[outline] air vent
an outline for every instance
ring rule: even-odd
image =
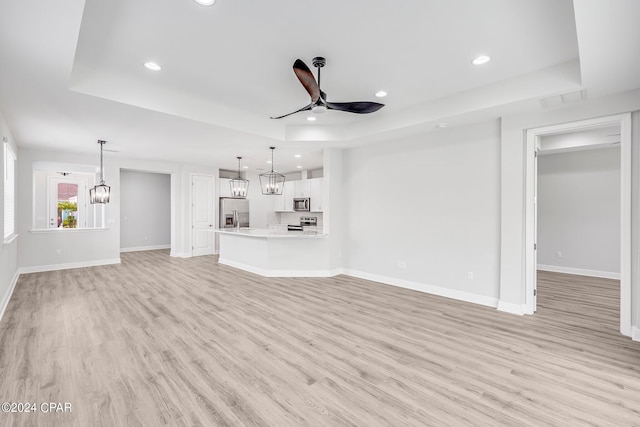
[[[579,90],[556,95],[538,99],[540,103],[543,108],[548,108],[557,106],[565,104],[581,102],[585,99],[584,94],[584,90]]]

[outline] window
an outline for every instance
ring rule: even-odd
[[[32,230],[43,231],[102,228],[104,227],[104,205],[89,205],[89,188],[94,185],[97,174],[97,166],[66,163],[36,161],[33,165],[33,215]]]
[[[4,239],[6,239],[15,233],[15,165],[16,157],[7,141],[4,144]]]

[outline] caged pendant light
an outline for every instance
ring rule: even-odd
[[[232,197],[237,198],[246,198],[248,194],[249,180],[241,178],[240,166],[240,162],[243,157],[237,157],[238,161],[238,176],[230,181],[230,186]]]
[[[273,152],[275,149],[275,147],[270,147],[271,151],[271,171],[260,174],[259,177],[263,196],[264,195],[281,195],[283,190],[285,180],[285,176],[279,173],[274,171],[273,164]]]
[[[90,203],[92,204],[99,203],[104,204],[109,203],[110,197],[110,186],[107,186],[104,181],[103,160],[103,145],[107,142],[103,140],[97,140],[100,145],[100,184],[95,186],[90,189]]]

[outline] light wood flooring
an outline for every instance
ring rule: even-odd
[[[540,272],[537,315],[515,316],[494,309],[343,276],[324,279],[267,279],[217,264],[215,257],[170,258],[166,251],[123,253],[120,265],[22,275],[0,326],[0,400],[19,402],[71,402],[72,413],[0,414],[0,426],[322,426],[346,425],[363,426],[561,425],[640,426],[640,344],[618,334],[618,281]]]

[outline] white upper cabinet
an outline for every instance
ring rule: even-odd
[[[315,212],[323,212],[323,178],[315,178],[313,179],[308,179],[309,188],[310,206],[310,211]]]
[[[310,197],[310,187],[308,178],[303,180],[299,180],[293,181],[295,190],[294,197],[297,198],[306,198]]]
[[[230,183],[231,179],[227,178],[219,178],[219,197],[233,197],[231,192]]]
[[[281,195],[269,196],[274,198],[274,211],[279,212],[289,212],[293,211],[293,201],[295,189],[295,181],[285,181],[282,194]]]
[[[310,211],[315,212],[322,212],[323,208],[323,178],[313,178],[313,179],[285,181],[282,195],[273,196],[274,202],[274,211],[279,212],[289,212],[293,211],[293,198],[310,198],[311,202]]]

